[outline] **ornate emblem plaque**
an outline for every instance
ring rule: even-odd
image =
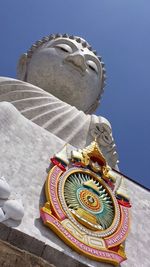
[[[94,260],[106,262],[117,265],[126,259],[124,248],[124,242],[128,233],[129,227],[129,213],[130,203],[126,191],[124,183],[124,177],[119,173],[109,167],[96,141],[93,141],[90,145],[82,150],[77,150],[67,151],[67,145],[51,159],[53,165],[48,175],[45,186],[46,192],[46,197],[47,201],[41,211],[41,217],[45,225],[49,227],[67,244],[80,253]]]

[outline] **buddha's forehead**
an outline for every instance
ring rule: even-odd
[[[82,38],[79,39],[82,41],[78,42],[77,39],[78,41],[78,37],[77,37],[74,39],[67,38],[63,37],[59,37],[59,38],[54,39],[47,42],[42,46],[47,47],[53,47],[58,44],[65,44],[70,46],[73,50],[73,51],[77,51],[78,50],[90,55],[96,58],[98,57],[92,52],[94,51],[90,51],[88,47],[89,46],[87,42]],[[82,45],[84,44],[82,43],[86,43],[87,45],[86,47]]]

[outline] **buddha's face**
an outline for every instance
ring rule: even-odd
[[[27,65],[26,81],[35,85],[41,88],[55,96],[63,101],[68,103],[73,106],[77,107],[80,110],[87,112],[90,108],[96,101],[101,91],[102,75],[102,70],[100,62],[96,55],[91,51],[87,48],[83,48],[82,44],[68,38],[62,38],[62,37],[50,41],[44,44],[40,47],[36,49],[32,56]]]

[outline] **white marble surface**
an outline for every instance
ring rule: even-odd
[[[44,196],[43,187],[47,174],[46,170],[49,165],[49,158],[64,145],[64,142],[52,134],[23,117],[10,103],[0,103],[0,156],[0,175],[4,175],[7,178],[13,193],[21,196],[25,210],[25,215],[20,223],[17,223],[11,220],[6,221],[5,224],[32,236],[39,240],[43,241],[51,247],[63,252],[75,259],[90,266],[98,267],[99,266],[111,266],[109,265],[92,261],[78,254],[67,246],[51,231],[43,225],[39,216],[39,208],[45,201]],[[131,231],[126,243],[126,251],[128,260],[122,264],[122,266],[135,267],[149,267],[150,260],[149,255],[149,248],[150,242],[149,238],[150,232],[149,221],[150,205],[149,207],[150,196],[149,192],[129,181],[127,182],[132,204],[132,210]]]
[[[64,145],[63,141],[43,129],[25,118],[9,103],[4,102],[0,104],[0,123],[1,127],[0,132],[0,168],[1,174],[8,178],[7,179],[14,193],[21,197],[25,210],[25,214],[21,222],[16,222],[12,220],[5,221],[6,225],[13,227],[44,242],[50,246],[60,251],[62,251],[71,257],[87,264],[87,266],[99,266],[99,264],[91,261],[73,251],[60,240],[53,232],[43,225],[39,213],[39,207],[43,205],[45,201],[43,188],[47,174],[47,169],[49,166],[49,158],[55,154]]]
[[[128,189],[131,200],[132,207],[131,210],[131,229],[128,237],[126,243],[126,252],[128,260],[123,263],[122,264],[123,267],[149,267],[150,265],[150,256],[149,252],[150,242],[150,192],[136,184],[128,180],[126,180],[127,188]]]

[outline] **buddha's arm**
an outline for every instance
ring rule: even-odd
[[[40,88],[28,83],[19,80],[8,78],[0,77],[0,101],[4,101],[11,102],[24,116],[45,129],[56,135],[67,142],[72,144],[75,146],[83,147],[86,143],[87,136],[90,123],[90,116],[81,111],[77,110],[75,107],[68,104],[55,97],[49,93],[46,92]]]
[[[106,157],[109,164],[113,167],[116,165],[117,159],[117,155],[115,149],[115,145],[112,136],[111,127],[108,121],[102,117],[94,115],[87,115],[83,112],[53,96],[40,88],[28,83],[18,80],[4,77],[0,77],[0,101],[4,101],[11,102],[25,117],[59,137],[65,141],[77,147],[81,148],[90,143],[95,135],[95,130],[98,136],[98,140],[103,153]]]

